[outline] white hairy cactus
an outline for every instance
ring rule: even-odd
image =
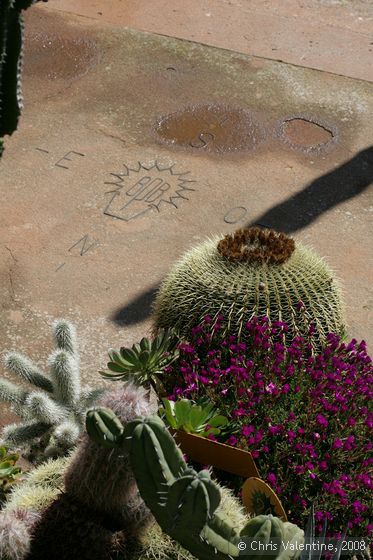
[[[0,516],[0,556],[1,560],[24,560],[27,556],[30,550],[31,535],[33,527],[40,516],[36,513],[23,510],[15,510],[8,513],[2,513]]]
[[[51,457],[56,457],[64,454],[75,445],[84,426],[85,412],[102,393],[102,389],[81,388],[78,347],[75,326],[63,319],[53,322],[53,334],[56,348],[48,358],[49,375],[45,374],[28,358],[17,352],[6,353],[4,363],[9,370],[34,387],[27,390],[5,379],[0,379],[0,400],[10,403],[12,408],[22,419],[23,423],[9,425],[4,428],[0,440],[9,445],[25,448],[26,456],[35,462]]]

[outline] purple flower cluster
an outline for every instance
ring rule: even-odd
[[[290,344],[284,343],[288,325],[279,321],[270,323],[267,317],[254,318],[246,324],[246,331],[239,342],[235,337],[219,338],[225,318],[218,316],[211,331],[211,318],[206,316],[205,325],[194,328],[191,340],[180,345],[180,358],[172,367],[167,369],[171,398],[210,399],[230,421],[231,431],[225,434],[225,442],[251,451],[261,475],[278,494],[293,522],[304,524],[311,504],[315,505],[317,522],[320,529],[324,520],[328,520],[329,527],[336,535],[348,525],[350,535],[367,535],[373,528],[369,518],[369,505],[373,489],[372,466],[372,441],[373,413],[369,407],[373,394],[373,367],[364,341],[359,344],[354,339],[346,345],[333,333],[327,334],[327,344],[322,352],[315,356],[311,343],[314,330],[311,324],[308,336],[294,338]]]

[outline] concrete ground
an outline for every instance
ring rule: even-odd
[[[0,285],[2,312],[0,320],[1,350],[20,349],[43,366],[50,349],[50,324],[55,317],[67,317],[76,324],[81,344],[83,378],[91,384],[101,383],[97,371],[105,367],[108,348],[134,343],[150,330],[149,312],[158,284],[181,253],[210,234],[229,232],[250,223],[259,223],[289,232],[300,241],[315,248],[335,270],[344,287],[350,335],[373,343],[372,233],[373,133],[373,6],[370,0],[261,0],[151,0],[52,0],[29,9],[26,19],[26,49],[24,73],[25,110],[18,131],[8,140],[0,169],[1,206]]]

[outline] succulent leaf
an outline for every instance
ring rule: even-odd
[[[161,392],[164,390],[158,375],[164,368],[175,360],[178,354],[176,348],[178,341],[177,337],[170,331],[161,331],[153,341],[143,337],[139,343],[135,343],[131,348],[121,347],[119,352],[110,349],[109,354],[110,360],[107,365],[109,372],[100,372],[101,375],[106,378],[129,380],[134,382],[139,385],[144,385],[151,384]]]
[[[160,413],[165,415],[168,424],[174,429],[181,429],[189,433],[196,433],[206,438],[210,434],[219,435],[221,427],[225,426],[228,422],[227,418],[221,415],[217,415],[213,408],[213,404],[210,403],[203,406],[193,403],[187,399],[181,399],[174,402],[164,398],[162,400],[164,407],[159,410]]]

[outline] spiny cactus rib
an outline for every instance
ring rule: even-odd
[[[115,414],[109,408],[100,407],[100,408],[89,410],[86,416],[86,426],[87,432],[91,439],[100,445],[107,447],[118,447],[122,444],[124,428],[122,424]]]
[[[125,426],[124,433],[124,442],[128,440],[132,443],[131,449],[136,449],[136,453],[131,451],[131,460],[133,465],[134,471],[143,470],[146,472],[149,467],[157,475],[155,479],[157,485],[168,484],[173,483],[175,479],[183,474],[188,468],[180,450],[176,445],[174,440],[161,419],[157,416],[151,416],[146,418],[133,421]],[[154,447],[157,457],[157,461],[152,463],[149,457],[149,450]],[[162,492],[162,487],[158,489]]]
[[[27,408],[30,415],[46,424],[53,424],[56,422],[60,422],[66,418],[66,410],[60,406],[47,395],[37,392],[31,392],[25,400],[25,405]]]
[[[27,423],[19,425],[15,424],[7,425],[3,430],[2,436],[4,441],[8,442],[17,446],[23,445],[32,441],[37,438],[43,436],[49,429],[51,425],[41,422],[35,422],[33,423]]]
[[[173,483],[168,492],[168,498],[165,506],[170,514],[173,518],[172,531],[175,532],[184,528],[188,527],[191,533],[199,534],[213,514],[220,502],[220,492],[213,482],[199,473],[195,473],[180,477]]]
[[[49,357],[50,369],[54,384],[56,397],[62,402],[72,406],[78,402],[80,398],[80,377],[78,365],[75,357],[65,350],[58,350]]]
[[[344,308],[338,283],[326,263],[312,251],[296,242],[294,250],[282,240],[281,248],[275,248],[257,235],[257,241],[250,238],[250,229],[241,231],[239,238],[247,239],[253,244],[232,248],[229,243],[217,237],[201,244],[186,253],[172,268],[161,286],[155,302],[153,315],[155,330],[162,328],[173,328],[186,339],[190,338],[193,327],[202,323],[206,314],[211,317],[211,327],[215,324],[217,317],[221,314],[225,320],[222,333],[240,337],[244,335],[244,325],[254,316],[268,316],[271,321],[281,320],[289,325],[289,339],[298,334],[306,334],[307,323],[312,322],[315,326],[314,345],[318,349],[323,346],[328,332],[344,333]],[[300,301],[306,306],[304,315],[297,312],[297,306]],[[287,239],[285,235],[269,231],[266,235],[273,235],[275,241],[280,234]],[[246,253],[250,259],[243,260]]]
[[[0,400],[16,405],[20,405],[24,403],[26,397],[27,397],[28,393],[27,391],[8,381],[4,379],[0,379]]]
[[[259,515],[253,519],[246,525],[245,529],[241,532],[242,536],[246,536],[255,539],[259,535],[261,535],[261,538],[267,537],[267,535],[271,535],[272,529],[275,534],[276,532],[276,521],[279,529],[276,536],[281,537],[281,522],[277,518],[273,518],[273,522],[271,524],[267,515]]]
[[[57,347],[62,350],[65,350],[76,357],[78,352],[77,336],[75,327],[70,323],[64,319],[60,319],[53,322],[54,335],[56,342]]]
[[[198,473],[188,468],[178,448],[159,417],[149,417],[132,421],[125,426],[123,444],[128,449],[132,466],[141,495],[162,529],[200,560],[225,560],[239,556],[238,542],[246,537],[254,537],[266,544],[276,537],[284,537],[283,521],[271,516],[262,516],[249,521],[241,531],[230,524],[230,520],[217,511],[220,501],[220,492],[206,471]],[[280,550],[271,557],[276,558]],[[262,556],[255,554],[255,559]]]
[[[23,419],[24,423],[17,427],[5,428],[2,437],[5,441],[16,442],[20,446],[26,446],[26,456],[35,463],[47,457],[63,455],[75,445],[84,426],[85,415],[86,411],[102,393],[102,389],[81,388],[78,350],[75,329],[67,320],[57,320],[53,325],[53,336],[57,348],[49,358],[50,374],[46,375],[26,357],[16,352],[8,353],[5,359],[5,363],[10,370],[35,387],[42,390],[36,391],[31,388],[25,389],[6,380],[0,379],[0,400],[10,402],[13,410],[17,414]]]
[[[36,386],[37,387],[49,392],[53,392],[53,383],[47,378],[46,378],[35,364],[25,356],[15,352],[6,353],[4,360],[5,366],[11,371],[15,373],[27,382]]]

